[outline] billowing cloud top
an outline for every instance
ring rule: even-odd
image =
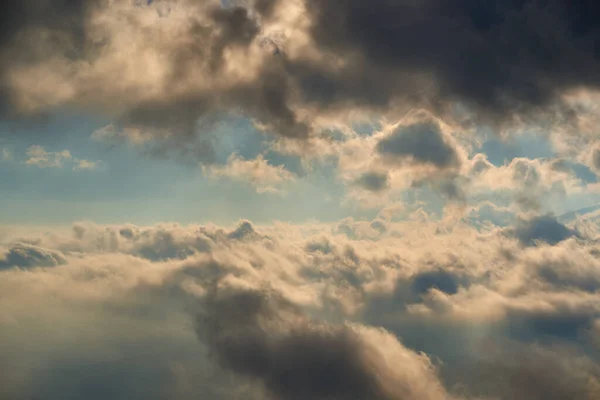
[[[43,233],[3,230],[4,259],[0,273],[3,305],[0,315],[1,398],[104,398],[186,399],[190,398],[233,399],[240,395],[253,399],[489,399],[597,399],[600,392],[600,370],[597,358],[600,280],[597,241],[591,238],[565,238],[562,242],[538,241],[536,246],[523,247],[523,232],[535,225],[562,226],[548,217],[519,224],[514,237],[499,229],[482,233],[463,223],[446,232],[441,223],[375,221],[366,224],[348,219],[341,225],[256,226],[245,220],[235,227],[161,225],[156,227],[77,225],[70,231],[57,229]]]

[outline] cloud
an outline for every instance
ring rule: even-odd
[[[441,169],[459,166],[459,159],[454,148],[445,141],[439,125],[433,121],[427,121],[405,126],[399,126],[388,136],[379,141],[376,147],[377,152],[392,164],[409,162],[429,164]]]
[[[291,88],[280,57],[273,56],[269,49],[270,35],[261,29],[264,23],[267,30],[271,7],[257,6],[250,9],[241,6],[223,7],[215,1],[200,3],[190,1],[137,3],[133,2],[116,3],[91,0],[78,2],[77,8],[50,5],[10,8],[21,17],[6,36],[11,36],[2,51],[15,56],[2,69],[2,79],[8,95],[4,101],[14,114],[28,115],[63,105],[78,105],[114,119],[116,128],[125,132],[148,131],[144,135],[178,148],[185,148],[194,142],[197,121],[200,117],[216,115],[221,111],[241,111],[259,120],[266,126],[288,137],[306,137],[307,128],[290,107]],[[62,24],[41,18],[44,12],[53,15],[50,11],[60,12],[61,16],[57,21],[70,21]],[[20,41],[32,41],[40,44],[24,50]],[[44,77],[43,84],[33,85],[27,79]],[[148,66],[141,69],[141,59]],[[123,58],[124,51],[130,54]]]
[[[360,176],[354,183],[358,186],[365,188],[367,190],[374,192],[379,192],[384,190],[389,186],[388,178],[387,174],[383,173],[371,172],[367,172]]]
[[[600,394],[598,366],[586,356],[558,346],[554,349],[549,350],[539,346],[526,347],[513,342],[502,342],[489,345],[486,353],[482,354],[481,360],[473,369],[473,381],[477,390],[486,393],[500,395],[502,399],[544,399],[553,398],[576,399],[593,399]],[[506,346],[508,350],[497,352],[500,345]]]
[[[9,398],[18,395],[59,399],[72,394],[77,397],[109,395],[113,398],[131,398],[140,393],[151,399],[232,399],[241,396],[254,400],[310,398],[455,399],[542,399],[556,393],[565,398],[596,399],[598,384],[597,329],[600,280],[599,244],[587,235],[574,240],[561,240],[552,245],[524,246],[516,232],[525,221],[511,223],[507,228],[477,229],[458,220],[452,225],[432,219],[380,219],[370,220],[349,219],[331,224],[314,223],[257,225],[245,220],[234,226],[164,224],[153,226],[77,224],[73,227],[31,228],[0,227],[0,246],[6,248],[0,282],[3,304],[0,310],[0,345],[1,395]],[[79,379],[64,379],[63,371]]]
[[[250,221],[241,221],[237,228],[231,232],[227,236],[228,238],[237,240],[250,239],[250,240],[260,238],[260,235],[255,231],[254,227]]]
[[[75,159],[75,165],[73,166],[73,170],[76,171],[85,171],[94,170],[98,168],[101,163],[98,161],[91,161],[83,159]]]
[[[557,219],[549,214],[544,216],[539,216],[526,220],[521,220],[517,226],[513,231],[514,236],[524,245],[531,246],[539,242],[544,242],[550,245],[554,245],[571,237],[580,237],[578,232],[565,226],[556,220]]]
[[[431,190],[450,203],[463,203],[466,199],[465,191],[468,178],[462,175],[463,164],[468,161],[466,147],[457,140],[461,136],[452,127],[422,108],[411,111],[395,123],[383,125],[381,130],[370,135],[351,134],[345,141],[338,146],[337,169],[341,180],[348,185],[347,199],[367,208],[381,208],[392,202],[401,198],[407,189],[418,189]]]
[[[58,152],[50,152],[40,145],[32,145],[27,149],[26,154],[27,157],[23,164],[37,167],[42,169],[49,168],[63,168],[67,164],[72,165],[72,171],[89,171],[97,169],[101,165],[101,161],[92,161],[78,158],[74,158],[69,150],[65,150]]]
[[[363,326],[318,324],[306,319],[300,310],[276,293],[247,292],[242,291],[229,294],[219,295],[213,300],[207,316],[199,321],[201,331],[208,329],[207,341],[221,365],[243,376],[259,380],[275,398],[288,399],[301,399],[309,397],[315,399],[444,399],[449,398],[435,374],[435,369],[428,358],[408,350],[391,335],[384,331]]]
[[[594,172],[597,175],[600,171],[600,144],[594,140],[589,143],[582,145],[578,150],[577,159],[582,163],[588,166],[590,170]],[[585,148],[582,152],[581,148]]]
[[[31,268],[34,267],[52,267],[65,264],[66,260],[63,255],[59,252],[32,245],[22,243],[18,243],[11,247],[0,261],[0,270],[15,267]]]
[[[248,182],[255,187],[258,193],[262,193],[269,192],[273,193],[280,192],[283,185],[287,183],[295,180],[294,175],[282,166],[274,166],[270,164],[260,154],[255,160],[246,160],[234,154],[227,159],[227,164],[223,166],[213,165],[202,167],[204,174],[213,179],[220,178],[228,178],[244,182]]]
[[[5,161],[10,161],[13,159],[13,155],[11,151],[9,149],[5,148],[1,148],[0,156],[0,160]]]
[[[47,152],[42,146],[34,145],[27,149],[26,153],[27,157],[25,164],[35,166],[41,168],[60,168],[63,166],[63,162],[72,158],[71,154],[67,149],[60,152]]]
[[[485,154],[477,153],[469,160],[465,164],[462,170],[463,182],[463,188],[471,197],[488,200],[502,206],[515,206],[524,211],[534,211],[538,212],[550,202],[557,199],[562,199],[582,193],[594,191],[593,186],[579,175],[571,164],[560,158],[539,158],[533,159],[521,157],[515,158],[503,165],[495,166],[490,162]]]
[[[454,100],[474,108],[480,113],[502,118],[516,114],[534,113],[542,108],[561,103],[560,94],[579,85],[596,87],[599,79],[594,71],[598,56],[598,28],[596,23],[597,7],[586,1],[567,2],[552,1],[541,4],[531,1],[525,1],[497,4],[486,4],[476,1],[466,1],[450,4],[435,0],[416,3],[379,0],[366,5],[359,0],[325,4],[310,0],[307,6],[312,18],[311,33],[319,48],[339,54],[353,55],[353,62],[329,80],[323,78],[332,88],[331,93],[347,93],[350,77],[356,78],[362,73],[369,80],[372,89],[351,93],[367,102],[387,102],[396,96],[395,92],[402,84],[407,97],[443,107]],[[550,25],[557,27],[557,34],[549,36],[543,34]],[[562,58],[568,55],[574,57],[567,62]],[[461,54],[471,54],[475,56],[465,58]],[[360,87],[360,81],[351,87]]]
[[[356,111],[395,114],[417,107],[463,123],[464,117],[490,123],[519,125],[533,120],[578,125],[577,109],[566,100],[571,91],[582,88],[597,90],[598,29],[594,21],[599,11],[588,1],[565,2],[561,0],[545,2],[523,1],[492,5],[470,0],[450,5],[440,0],[392,3],[385,0],[371,1],[368,6],[359,0],[326,4],[312,0],[235,2],[225,7],[218,1],[198,2],[187,0],[118,3],[98,0],[43,2],[32,4],[10,1],[4,14],[0,35],[2,103],[3,115],[20,116],[35,115],[62,107],[78,107],[112,118],[116,130],[152,138],[171,148],[199,151],[197,120],[224,112],[241,113],[255,120],[258,125],[285,138],[305,139],[318,133],[321,122]],[[439,159],[441,163],[451,161],[452,157]],[[545,34],[554,26],[553,35]]]

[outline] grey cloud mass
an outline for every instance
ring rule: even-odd
[[[490,346],[487,354],[483,355],[480,361],[473,369],[473,379],[477,392],[482,394],[491,393],[500,393],[503,398],[519,400],[532,399],[594,399],[600,395],[599,388],[593,379],[598,379],[600,371],[597,365],[584,355],[575,353],[566,348],[557,345],[553,352],[538,346],[524,347],[518,343],[508,341],[498,343],[508,350],[500,355],[494,345]],[[590,376],[594,377],[591,381]]]
[[[0,70],[4,114],[30,115],[64,106],[75,105],[113,117],[120,126],[152,131],[154,139],[168,139],[182,149],[194,141],[197,119],[223,111],[246,114],[270,130],[291,138],[306,138],[314,128],[313,117],[355,107],[383,111],[402,103],[405,108],[422,107],[443,115],[454,114],[455,106],[464,106],[477,119],[489,122],[502,122],[558,113],[558,120],[570,121],[576,111],[568,108],[561,97],[569,90],[583,87],[594,89],[600,84],[599,68],[600,46],[599,8],[593,0],[522,0],[497,3],[469,0],[448,3],[440,0],[411,1],[401,0],[345,0],[325,2],[311,0],[230,2],[227,7],[216,1],[198,2],[187,0],[119,3],[99,0],[8,1],[0,23],[0,51],[3,55]],[[115,79],[115,72],[131,70]],[[31,81],[45,82],[33,87]],[[130,60],[120,57],[125,51]]]
[[[554,0],[550,1],[524,0],[497,2],[470,0],[452,2],[429,0],[419,2],[378,0],[367,3],[359,0],[329,2],[309,1],[309,9],[313,18],[312,33],[316,40],[324,49],[345,54],[358,54],[358,65],[347,68],[361,71],[369,82],[382,90],[361,93],[370,102],[369,93],[379,93],[380,101],[393,99],[396,90],[405,85],[402,90],[408,96],[427,101],[432,105],[444,107],[453,100],[465,103],[482,113],[503,119],[515,113],[534,112],[560,103],[560,92],[580,85],[597,87],[599,80],[597,68],[600,57],[600,9],[596,2],[588,0],[574,1]],[[411,84],[410,79],[424,75],[431,79],[428,87],[423,87],[422,81],[416,80]]]

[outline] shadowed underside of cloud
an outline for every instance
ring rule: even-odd
[[[15,267],[31,268],[34,267],[52,267],[67,263],[66,260],[60,252],[47,249],[27,244],[16,244],[10,248],[3,258],[0,258],[0,270]]]
[[[308,320],[298,308],[284,300],[276,293],[242,292],[217,296],[212,300],[207,316],[199,321],[200,331],[208,329],[207,341],[221,365],[241,375],[256,379],[278,399],[298,400],[307,398],[316,399],[443,399],[447,398],[428,359],[405,348],[392,336],[381,330],[357,326],[320,324]]]
[[[356,185],[362,187],[367,190],[374,192],[379,192],[384,190],[388,188],[389,184],[389,178],[386,173],[368,172],[361,175],[354,183]]]
[[[373,84],[384,90],[361,92],[366,97],[377,93],[381,102],[386,96],[393,96],[395,85],[404,72],[408,97],[423,93],[433,106],[445,106],[450,99],[463,101],[483,112],[503,118],[516,112],[531,112],[552,104],[563,90],[579,85],[597,86],[599,82],[597,68],[600,52],[600,8],[596,2],[588,0],[568,1],[557,0],[549,1],[523,0],[500,2],[487,2],[476,0],[449,2],[438,0],[427,0],[418,2],[377,0],[366,3],[360,0],[349,0],[333,2],[308,1],[313,21],[312,34],[324,48],[339,52],[358,52],[361,62],[349,67],[375,79]],[[419,80],[411,84],[410,79],[421,74],[433,78],[434,91],[428,93]],[[552,35],[546,34],[551,27],[555,28]]]
[[[376,148],[377,152],[385,158],[389,159],[392,163],[396,162],[400,163],[411,162],[426,164],[431,164],[440,169],[455,167],[459,165],[458,157],[454,148],[445,141],[438,123],[431,121],[427,121],[405,126],[400,126],[390,135],[384,138],[378,143]]]
[[[580,237],[578,232],[565,226],[556,220],[556,218],[550,215],[533,217],[528,220],[520,220],[516,228],[511,231],[514,235],[523,245],[530,246],[534,246],[538,242],[544,242],[550,245],[554,245],[571,237]]]

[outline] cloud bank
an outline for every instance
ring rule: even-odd
[[[338,224],[272,225],[256,226],[245,220],[236,227],[161,225],[150,227],[77,224],[71,229],[35,230],[3,228],[1,282],[3,305],[0,315],[1,398],[111,397],[116,399],[142,396],[153,399],[229,398],[276,399],[544,399],[556,396],[566,399],[597,399],[600,392],[597,327],[600,316],[597,231],[555,242],[543,236],[531,246],[522,234],[536,224],[551,224],[544,218],[514,224],[514,235],[503,228],[477,229],[463,222],[449,228],[441,221],[346,220]]]
[[[473,0],[451,3],[435,0],[417,2],[377,0],[366,4],[359,0],[323,2],[308,0],[279,1],[273,0],[220,2],[181,0],[137,1],[79,0],[75,1],[8,2],[3,17],[0,34],[2,105],[4,115],[31,115],[69,105],[111,116],[119,127],[131,131],[151,131],[151,137],[161,140],[171,138],[192,144],[198,119],[223,111],[243,113],[268,130],[292,139],[312,136],[322,120],[354,109],[384,113],[421,107],[457,121],[474,120],[495,125],[533,120],[585,126],[578,116],[581,110],[567,98],[582,88],[593,91],[599,87],[598,65],[600,44],[599,11],[594,1],[526,0],[494,4]]]

